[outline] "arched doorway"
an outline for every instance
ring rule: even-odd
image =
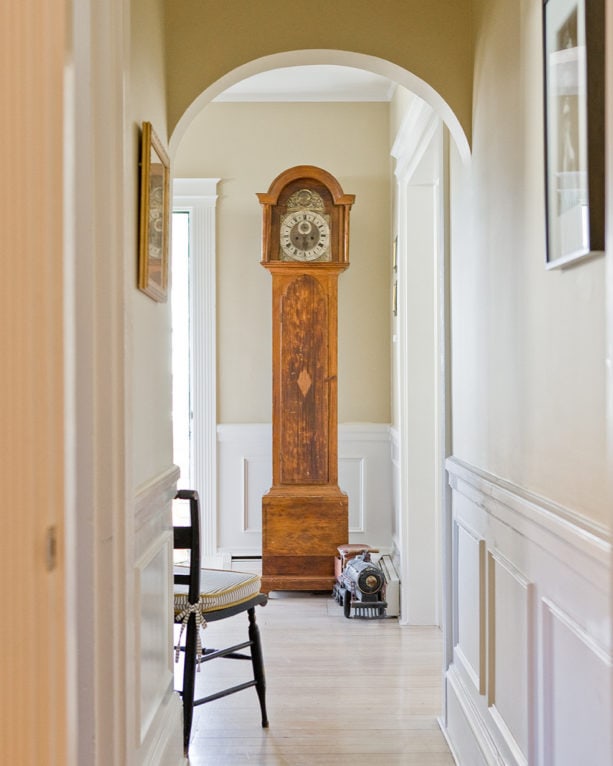
[[[295,51],[266,57],[237,68],[212,85],[195,100],[179,121],[171,139],[171,147],[175,156],[191,123],[207,104],[226,88],[253,74],[284,66],[301,66],[309,63],[356,66],[380,74],[393,75],[396,82],[411,88],[416,97],[395,146],[397,186],[396,220],[392,228],[398,255],[398,275],[393,275],[399,294],[398,315],[392,327],[395,345],[395,376],[397,396],[397,439],[392,438],[390,446],[396,467],[396,541],[400,554],[403,587],[402,618],[405,623],[441,623],[440,593],[442,561],[450,544],[446,524],[448,507],[443,465],[447,453],[449,412],[446,375],[448,294],[445,261],[445,222],[446,198],[445,171],[446,135],[441,123],[446,121],[461,154],[468,155],[468,143],[458,120],[438,94],[423,81],[394,64],[372,57],[340,51]],[[433,302],[422,316],[409,312],[411,283],[407,260],[416,247],[421,249],[421,257],[431,263],[428,278]],[[416,377],[414,369],[429,352],[431,363],[428,376],[418,384],[434,390],[429,403],[428,425],[419,433],[410,424],[420,406],[418,399],[406,395]],[[431,494],[415,491],[422,471],[410,462],[420,452],[424,431],[431,437],[429,464]],[[423,332],[424,323],[428,324],[427,336],[435,342],[432,348],[415,352],[415,341]],[[411,206],[419,205],[423,214],[411,215]],[[413,179],[414,173],[421,173],[417,181]],[[207,475],[214,476],[217,472],[209,470]],[[421,158],[428,155],[424,166]]]

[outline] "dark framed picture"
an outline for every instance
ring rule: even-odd
[[[165,150],[149,122],[144,122],[142,126],[141,159],[138,287],[153,299],[163,303],[167,298],[168,274],[169,261],[170,191],[169,181],[170,163]]]
[[[557,268],[603,252],[605,243],[604,114],[604,0],[544,0],[544,24],[545,144],[546,194],[547,268]]]

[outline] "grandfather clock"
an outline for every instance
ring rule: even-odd
[[[296,166],[281,173],[272,183],[268,192],[257,195],[263,207],[263,236],[262,265],[272,274],[273,374],[273,485],[262,501],[262,590],[329,590],[334,585],[334,562],[337,546],[348,541],[348,499],[338,486],[337,389],[337,304],[338,276],[348,267],[349,213],[355,197],[344,193],[336,179],[326,171],[312,166]]]

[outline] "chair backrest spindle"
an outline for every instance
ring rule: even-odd
[[[173,526],[174,540],[173,544],[175,549],[186,549],[190,551],[190,557],[189,574],[181,574],[175,572],[174,579],[175,584],[187,584],[189,588],[188,593],[189,603],[194,604],[198,602],[200,597],[200,570],[201,566],[200,543],[200,518],[199,497],[196,490],[178,490],[175,499],[188,500],[190,508],[190,526]]]

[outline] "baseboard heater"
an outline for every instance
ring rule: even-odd
[[[383,554],[377,562],[383,572],[386,581],[385,598],[387,604],[386,613],[388,617],[395,617],[399,616],[400,610],[400,581],[398,573],[390,554]]]

